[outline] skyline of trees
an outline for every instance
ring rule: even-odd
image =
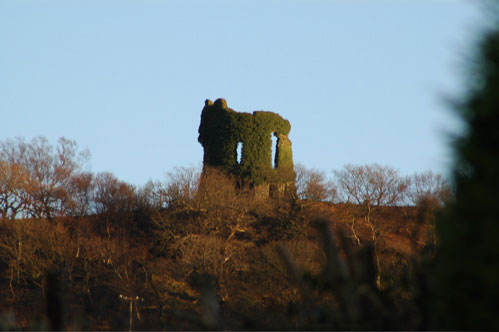
[[[135,186],[119,179],[110,172],[102,172],[95,174],[84,169],[90,157],[89,150],[80,150],[76,141],[61,137],[55,145],[51,145],[46,137],[38,136],[28,142],[23,138],[8,139],[0,144],[0,218],[45,218],[49,220],[62,216],[81,216],[122,211],[130,211],[141,205],[163,208],[174,202],[185,201],[192,201],[198,193],[201,174],[200,167],[178,167],[167,172],[163,180],[151,180],[141,186]],[[424,200],[431,200],[435,206],[441,207],[451,196],[450,185],[444,177],[431,171],[415,173],[411,176],[402,176],[399,171],[389,166],[372,165],[345,165],[341,170],[333,170],[330,177],[326,172],[297,163],[295,167],[296,173],[296,199],[342,203],[367,204],[376,206],[397,205],[418,205]]]

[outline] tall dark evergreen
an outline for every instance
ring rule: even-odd
[[[499,250],[499,25],[497,20],[494,28],[488,31],[481,40],[471,68],[470,84],[467,95],[456,107],[465,125],[465,132],[454,142],[455,158],[454,172],[455,200],[449,204],[437,221],[437,232],[439,239],[439,248],[432,277],[432,286],[434,310],[434,328],[456,330],[499,330]]]

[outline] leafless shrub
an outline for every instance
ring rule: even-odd
[[[315,169],[309,169],[301,164],[296,164],[294,167],[296,174],[296,186],[298,198],[315,201],[329,201],[336,202],[338,194],[335,184],[331,181],[327,179],[325,172]]]

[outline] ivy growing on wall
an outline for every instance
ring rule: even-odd
[[[272,185],[283,184],[294,187],[295,174],[293,168],[291,143],[288,137],[291,127],[289,121],[274,112],[256,111],[252,113],[237,112],[228,107],[225,99],[217,99],[214,103],[210,100],[205,100],[205,106],[202,111],[198,140],[204,148],[204,165],[219,168],[242,179],[251,184],[258,185],[265,183]],[[276,157],[273,164],[271,151],[272,143],[272,134],[277,137]],[[238,143],[242,143],[242,154],[238,163],[237,150]]]

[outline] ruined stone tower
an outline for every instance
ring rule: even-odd
[[[295,174],[293,166],[291,143],[288,137],[291,127],[289,121],[275,113],[263,111],[256,111],[252,113],[237,112],[229,108],[225,99],[217,99],[214,104],[211,100],[206,100],[201,116],[198,140],[204,148],[204,157],[203,162],[204,168],[209,167],[217,168],[235,176],[240,186],[254,189],[272,196],[291,195],[295,193]],[[275,148],[275,158],[272,162],[272,134],[278,139]]]

